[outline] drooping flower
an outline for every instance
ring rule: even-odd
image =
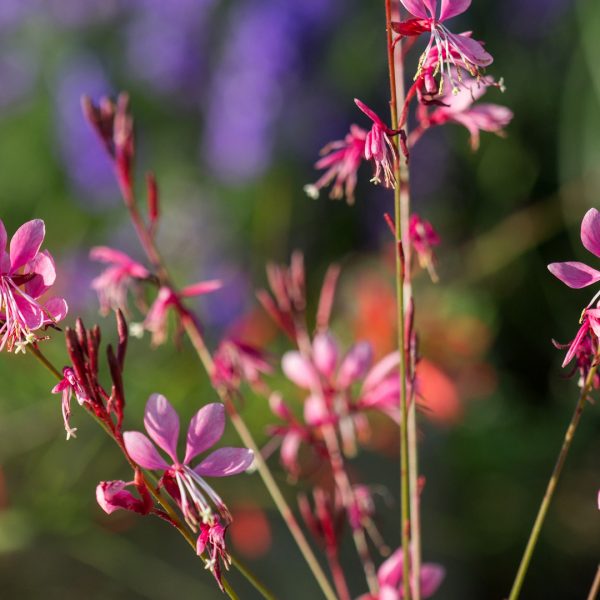
[[[568,286],[572,288],[579,289],[593,284],[600,281],[600,271],[578,261],[570,261],[566,262],[552,263],[548,265],[548,270],[555,276]],[[600,211],[594,208],[590,208],[585,214],[581,226],[581,240],[583,245],[586,249],[600,259]]]
[[[383,174],[383,182],[386,187],[391,188],[395,187],[394,165],[397,155],[397,151],[391,137],[401,133],[390,129],[379,117],[375,112],[358,99],[354,99],[355,102],[359,109],[373,121],[371,129],[367,134],[365,141],[365,150],[364,155],[367,160],[373,160],[375,164],[375,172],[371,181],[377,184],[381,183]]]
[[[212,523],[215,517],[213,506],[227,525],[232,519],[225,504],[204,478],[230,476],[246,471],[253,462],[253,452],[247,449],[226,447],[215,450],[194,467],[189,464],[200,454],[215,444],[223,435],[225,424],[225,407],[219,403],[209,404],[200,409],[192,419],[188,428],[186,450],[183,462],[178,458],[177,445],[179,434],[179,417],[167,399],[159,394],[152,394],[146,404],[144,422],[146,430],[156,445],[167,453],[171,460],[170,464],[161,456],[145,434],[135,431],[128,431],[123,434],[126,449],[132,459],[141,467],[152,470],[162,471],[161,483],[176,500],[191,527],[196,528],[202,523]]]
[[[45,225],[42,220],[36,219],[26,223],[17,230],[10,241],[9,251],[6,250],[8,237],[3,223],[0,219],[0,351],[5,348],[10,352],[15,347],[24,351],[25,344],[35,342],[36,338],[32,332],[60,321],[66,316],[68,308],[64,299],[56,297],[43,302],[39,300],[55,282],[56,272],[53,259],[48,251],[39,251],[45,236]]]
[[[100,313],[106,315],[112,310],[119,309],[127,313],[127,292],[129,287],[134,280],[147,279],[151,273],[142,265],[119,250],[103,246],[91,248],[90,257],[93,260],[106,263],[110,266],[91,282],[91,287],[97,292],[100,304]]]
[[[437,281],[437,274],[435,270],[435,257],[433,248],[440,244],[440,238],[430,222],[422,219],[418,214],[414,213],[410,216],[409,223],[409,237],[421,268],[427,269],[433,281]]]
[[[206,551],[209,557],[205,561],[205,568],[212,572],[221,590],[223,590],[223,586],[221,580],[221,562],[227,570],[231,564],[231,558],[226,549],[225,538],[224,538],[227,526],[224,527],[216,515],[211,523],[200,523],[200,533],[197,539],[196,552],[200,556]]]
[[[74,371],[70,366],[63,369],[63,378],[51,391],[53,394],[62,393],[62,403],[61,401],[62,412],[67,441],[72,437],[76,437],[75,433],[78,428],[71,428],[70,423],[71,410],[70,405],[72,395],[74,394],[80,406],[89,401],[89,398],[86,393],[81,384],[78,380]]]
[[[168,316],[168,312],[170,308],[175,308],[181,313],[189,313],[183,304],[183,299],[196,296],[201,295],[215,291],[222,287],[222,282],[218,280],[210,280],[190,285],[177,292],[166,286],[161,287],[155,300],[148,312],[143,324],[145,329],[152,333],[152,345],[156,347],[165,342],[167,336]]]
[[[445,92],[440,98],[439,106],[425,117],[423,112],[418,113],[422,126],[444,125],[450,121],[464,126],[470,132],[471,146],[474,151],[478,149],[480,140],[480,131],[486,131],[500,135],[504,135],[503,128],[509,124],[513,117],[513,112],[505,106],[491,103],[475,103],[486,91],[488,87],[495,84],[492,78],[486,77],[477,80],[470,78],[462,84],[459,89],[450,90],[447,85]]]
[[[214,368],[212,375],[213,385],[223,385],[232,390],[238,389],[242,381],[248,382],[252,386],[261,387],[261,375],[271,373],[273,369],[265,353],[258,348],[252,345],[233,338],[229,338],[222,341],[213,356]]]
[[[423,33],[429,32],[430,36],[427,46],[420,58],[416,77],[420,76],[424,65],[431,65],[430,54],[437,52],[438,63],[430,73],[448,74],[453,88],[457,88],[457,81],[452,75],[452,67],[465,67],[472,76],[476,76],[480,68],[490,65],[493,61],[492,56],[486,52],[482,44],[471,38],[470,33],[453,34],[444,26],[444,22],[466,11],[471,4],[471,0],[436,0],[400,0],[413,18],[391,24],[393,29],[402,36],[417,36]],[[438,3],[440,7],[438,16]]]
[[[403,596],[403,553],[402,548],[398,548],[378,569],[377,576],[379,587],[379,591],[377,595],[367,594],[361,596],[356,600],[402,600]],[[421,597],[425,599],[434,595],[443,581],[445,574],[445,569],[440,565],[433,563],[424,563],[421,567],[420,579]]]
[[[304,186],[304,190],[308,196],[314,199],[318,198],[321,189],[334,182],[329,195],[333,199],[341,199],[345,197],[348,204],[353,205],[355,200],[354,193],[357,182],[357,172],[365,156],[365,143],[367,136],[367,132],[356,125],[351,125],[350,130],[344,139],[331,142],[320,150],[321,157],[315,164],[315,169],[326,169],[325,173],[314,183]]]

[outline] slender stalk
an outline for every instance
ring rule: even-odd
[[[232,423],[244,445],[253,451],[256,466],[265,486],[269,492],[287,526],[325,597],[329,600],[336,600],[336,596],[325,574],[317,560],[292,511],[282,494],[252,435],[238,412],[227,390],[220,386],[216,390],[227,408]],[[185,314],[181,316],[183,326],[209,376],[213,371],[213,362],[212,357],[205,344],[201,333],[194,319]]]
[[[519,597],[522,586],[545,519],[556,488],[576,430],[586,403],[588,399],[598,367],[598,361],[600,357],[600,348],[599,348],[582,389],[569,425],[566,431],[562,445],[540,506],[522,558],[508,600],[515,600]]]
[[[330,569],[337,592],[339,600],[351,600],[350,594],[345,577],[344,572],[340,564],[338,555],[336,551],[327,551],[326,553]]]
[[[589,593],[587,599],[588,600],[597,600],[600,590],[600,565],[599,565]]]
[[[234,557],[231,557],[232,564],[253,586],[257,591],[259,591],[266,600],[275,600],[275,597],[269,589],[259,580],[256,577],[247,567],[247,566]]]
[[[402,178],[408,179],[405,165],[401,166],[401,150],[399,142],[396,137],[396,154],[394,164],[395,178],[394,199],[396,258],[397,325],[398,333],[397,343],[400,356],[400,384],[401,389],[400,404],[401,419],[400,426],[400,465],[401,533],[403,556],[403,596],[405,600],[411,600],[410,572],[410,502],[408,428],[408,404],[406,378],[407,374],[407,359],[405,334],[404,275],[406,267],[403,248],[402,197],[403,192],[402,188],[407,187]],[[398,83],[396,74],[392,28],[392,0],[385,0],[385,5],[390,96],[391,128],[398,129],[398,103],[401,99],[398,95]],[[403,96],[403,86],[399,88]]]

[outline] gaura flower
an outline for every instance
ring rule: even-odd
[[[437,274],[435,270],[435,257],[433,248],[440,244],[440,238],[430,222],[423,219],[415,213],[410,216],[409,223],[409,238],[421,267],[429,272],[431,278],[434,282],[438,280]]]
[[[314,199],[318,198],[321,189],[334,182],[329,195],[331,199],[341,199],[345,197],[348,204],[352,205],[355,201],[354,193],[357,182],[357,173],[365,154],[365,143],[367,136],[367,132],[356,125],[351,125],[350,130],[343,140],[339,140],[328,143],[320,152],[322,157],[315,164],[315,169],[326,169],[325,173],[314,183],[304,186],[304,190],[307,195]]]
[[[368,433],[368,424],[363,412],[370,409],[380,410],[395,420],[399,419],[399,380],[397,369],[399,358],[397,353],[389,354],[372,367],[373,354],[371,343],[360,342],[351,347],[342,359],[337,342],[329,332],[316,334],[312,346],[312,354],[310,358],[296,351],[287,352],[282,359],[282,370],[287,377],[299,387],[311,392],[304,402],[304,420],[309,429],[317,429],[324,425],[331,424],[338,426],[346,455],[356,454],[356,437]],[[298,446],[307,435],[301,436],[297,433],[296,438]],[[353,389],[360,382],[359,389]]]
[[[373,160],[375,164],[375,172],[370,182],[377,184],[381,183],[383,174],[383,180],[385,187],[392,188],[395,186],[394,165],[397,155],[397,150],[391,138],[395,135],[399,135],[400,131],[395,131],[389,128],[378,116],[375,112],[358,99],[354,99],[355,103],[361,111],[373,121],[373,124],[365,139],[364,156],[367,160]]]
[[[96,489],[96,499],[99,505],[107,514],[111,514],[117,510],[125,510],[135,512],[141,515],[148,515],[153,509],[153,504],[152,499],[139,470],[136,470],[135,478],[132,482],[127,482],[119,480],[111,481],[103,481],[99,483]],[[135,487],[139,494],[139,498],[125,488]]]
[[[6,250],[8,237],[3,223],[0,219],[0,351],[5,348],[10,352],[16,346],[17,350],[24,350],[26,344],[36,341],[33,331],[60,321],[66,316],[68,309],[67,304],[63,298],[51,298],[42,303],[39,299],[46,293],[55,282],[56,274],[54,262],[49,252],[40,250],[45,234],[45,225],[42,220],[36,219],[26,223],[17,230],[10,241],[9,251]]]
[[[367,594],[361,596],[356,600],[402,600],[403,596],[402,584],[403,582],[403,555],[402,548],[398,548],[378,569],[377,576],[379,587],[379,591],[377,595]],[[440,565],[432,563],[424,563],[421,567],[420,579],[421,597],[425,599],[430,597],[435,594],[442,582],[445,575],[445,569]]]
[[[62,412],[67,441],[72,437],[76,437],[75,433],[78,428],[71,428],[70,423],[71,410],[70,405],[72,395],[75,394],[77,400],[80,406],[89,401],[87,394],[78,380],[74,371],[70,366],[63,369],[63,378],[51,391],[53,394],[62,393]]]
[[[196,530],[200,524],[213,524],[215,520],[214,506],[227,526],[231,520],[231,516],[224,502],[206,481],[204,477],[221,477],[234,475],[246,471],[253,462],[253,452],[247,449],[226,447],[215,450],[194,467],[189,464],[200,454],[215,444],[223,435],[225,424],[225,407],[219,403],[208,404],[199,410],[191,420],[188,430],[185,455],[183,461],[178,458],[177,445],[179,434],[179,417],[167,399],[159,394],[152,394],[146,404],[144,420],[145,429],[157,446],[167,453],[172,462],[167,462],[144,433],[133,431],[124,432],[123,436],[126,449],[133,461],[143,468],[163,472],[160,482],[178,503],[189,526]]]
[[[142,265],[121,251],[109,247],[99,246],[91,249],[89,257],[93,260],[106,263],[110,266],[91,282],[91,287],[97,292],[100,304],[100,313],[106,315],[112,310],[119,309],[127,313],[127,290],[134,280],[148,279],[150,272]]]
[[[252,345],[233,338],[223,339],[213,357],[214,367],[212,379],[214,385],[223,385],[232,390],[237,390],[244,380],[254,387],[262,387],[262,375],[272,373],[273,369],[266,354],[258,348]]]
[[[600,280],[600,271],[578,261],[571,261],[567,262],[552,263],[548,265],[548,270],[555,276],[568,286],[572,288],[579,289],[594,284]],[[595,256],[600,258],[600,213],[596,208],[592,208],[587,211],[582,221],[581,228],[581,240],[584,247]],[[594,301],[593,299],[590,306]]]
[[[471,38],[469,33],[455,34],[450,32],[443,23],[448,20],[466,11],[471,4],[471,0],[437,0],[399,0],[414,18],[392,24],[393,30],[403,36],[417,36],[426,32],[430,32],[430,38],[427,46],[420,58],[416,78],[420,76],[423,66],[430,62],[430,54],[436,50],[439,63],[433,71],[448,75],[454,85],[451,71],[452,67],[465,67],[474,77],[480,68],[490,65],[493,61],[492,56],[486,52],[482,44]],[[437,17],[438,9],[438,4],[441,6]]]
[[[212,572],[222,591],[224,590],[221,579],[221,561],[225,566],[227,570],[231,564],[231,558],[226,549],[225,538],[226,527],[221,524],[216,515],[212,523],[202,523],[200,526],[200,533],[197,539],[196,552],[200,556],[206,551],[209,557],[205,562],[205,568]]]
[[[149,310],[143,323],[144,328],[152,333],[152,345],[156,347],[165,342],[167,336],[168,318],[168,312],[170,308],[176,308],[179,313],[188,313],[182,302],[184,298],[192,297],[216,291],[222,287],[222,282],[218,280],[210,280],[190,285],[177,292],[166,286],[161,287],[155,300]]]
[[[449,122],[453,122],[464,126],[470,133],[471,146],[474,151],[478,149],[480,141],[480,131],[487,131],[501,136],[504,134],[503,129],[509,124],[513,117],[513,112],[505,106],[491,103],[484,103],[474,104],[486,91],[489,86],[496,85],[492,78],[488,77],[477,80],[469,78],[459,89],[450,90],[446,88],[445,93],[440,98],[440,105],[424,119],[421,112],[420,119],[424,126],[443,125]]]

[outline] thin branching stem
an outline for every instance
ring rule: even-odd
[[[397,344],[400,355],[400,448],[400,472],[401,536],[403,556],[403,596],[405,600],[411,600],[410,569],[410,492],[409,469],[407,377],[407,356],[405,324],[405,305],[404,274],[407,267],[403,250],[403,240],[402,203],[403,187],[408,188],[408,178],[406,165],[402,166],[400,158],[402,154],[398,137],[396,137],[396,148],[394,164],[395,185],[394,190],[394,201],[396,260],[397,331]],[[392,30],[392,0],[385,0],[388,64],[390,88],[391,129],[398,129],[398,107],[399,99],[403,104],[403,99],[399,98]],[[403,86],[399,88],[403,93]]]
[[[536,517],[509,596],[509,600],[516,600],[519,596],[527,571],[553,497],[566,459],[572,443],[574,435],[589,397],[598,368],[598,362],[600,358],[600,346],[582,388],[572,416],[564,437],[563,442]]]

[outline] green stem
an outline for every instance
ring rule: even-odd
[[[588,600],[596,600],[600,591],[600,565],[599,565],[589,593],[587,599]]]
[[[408,422],[408,410],[406,377],[407,373],[407,362],[405,337],[404,276],[406,266],[402,250],[402,186],[408,184],[403,182],[403,178],[407,180],[407,170],[402,167],[400,158],[402,154],[399,142],[396,137],[396,152],[394,168],[395,174],[394,201],[396,260],[397,327],[398,331],[397,344],[400,355],[400,382],[401,386],[400,407],[400,466],[401,534],[403,557],[403,599],[411,600],[410,571],[410,494],[409,471]],[[390,89],[391,128],[398,129],[398,100],[392,28],[392,11],[391,0],[385,0],[388,62]]]
[[[259,591],[266,600],[276,600],[275,597],[270,590],[267,589],[261,581],[257,579],[255,575],[242,563],[237,559],[231,556],[232,564],[251,584],[257,591]]]
[[[563,442],[534,523],[509,596],[509,600],[516,600],[519,596],[528,568],[556,488],[576,430],[593,384],[594,378],[598,369],[598,361],[600,357],[600,347],[594,358],[594,363],[590,369],[581,392],[570,422],[565,434]]]

